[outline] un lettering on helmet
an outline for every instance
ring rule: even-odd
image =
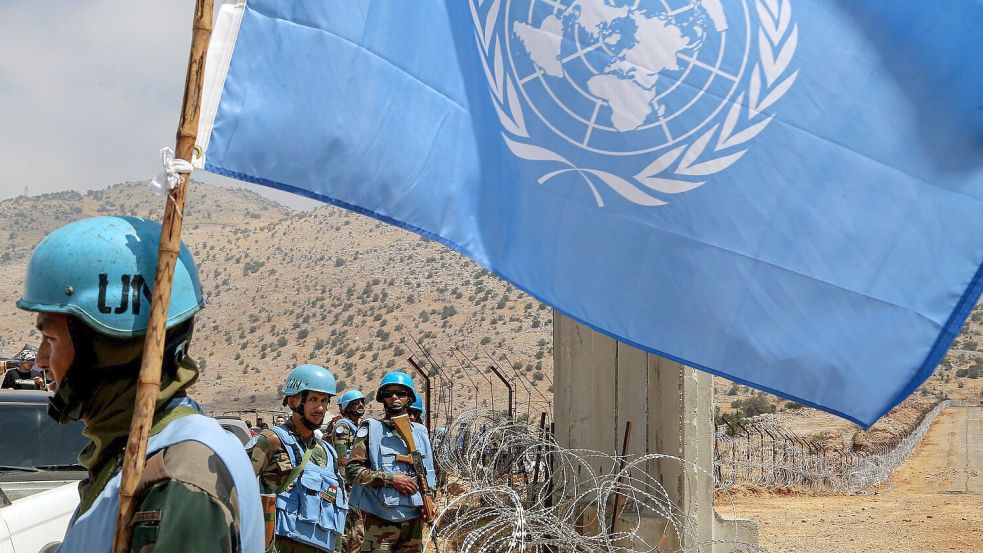
[[[59,313],[75,316],[99,333],[120,338],[128,338],[145,334],[148,324],[153,282],[156,272],[161,224],[133,216],[103,216],[78,220],[54,230],[37,245],[28,264],[23,295],[16,305],[21,309],[34,312]],[[193,317],[205,304],[195,263],[187,247],[182,242],[175,266],[166,327],[170,329]]]

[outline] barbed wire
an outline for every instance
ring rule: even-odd
[[[434,433],[434,452],[441,470],[442,507],[427,539],[434,549],[469,553],[510,551],[525,552],[567,551],[576,552],[710,552],[716,542],[700,535],[696,519],[673,500],[674,495],[654,477],[656,464],[666,472],[672,467],[696,489],[698,478],[711,486],[714,475],[688,461],[667,455],[651,454],[630,459],[604,452],[560,447],[549,433],[523,423],[516,423],[496,413],[472,411],[460,414],[448,427]],[[754,544],[730,543],[734,551],[762,551]]]
[[[765,550],[755,544],[709,539],[700,532],[692,505],[684,507],[675,500],[679,492],[665,488],[655,475],[673,474],[686,481],[685,489],[694,490],[713,484],[718,505],[729,501],[729,492],[739,487],[792,488],[815,493],[870,493],[890,480],[891,474],[911,456],[940,412],[958,402],[947,400],[938,403],[896,447],[869,454],[831,449],[798,436],[771,422],[752,421],[741,424],[742,434],[718,427],[712,473],[682,458],[659,454],[629,457],[592,450],[564,448],[557,444],[547,427],[513,421],[500,412],[468,411],[457,416],[447,427],[434,432],[434,451],[439,468],[440,512],[428,535],[429,550],[477,553],[506,551],[527,552],[708,552],[724,542],[728,551],[757,552]],[[739,516],[731,501],[730,516]]]
[[[828,448],[798,436],[772,423],[751,420],[737,426],[729,425],[717,428],[715,454],[715,473],[718,489],[728,490],[743,486],[771,488],[799,488],[812,493],[871,493],[887,482],[894,471],[907,460],[921,442],[932,423],[941,411],[955,403],[951,399],[940,402],[924,416],[918,425],[892,448],[884,448],[871,453],[861,453]]]

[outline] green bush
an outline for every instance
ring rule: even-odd
[[[246,263],[243,267],[243,277],[256,272],[266,264],[260,261],[251,261]]]
[[[731,403],[731,407],[738,410],[744,417],[753,417],[761,414],[772,413],[776,411],[775,405],[771,404],[765,394],[760,393],[750,398],[736,400]]]
[[[741,426],[746,420],[747,417],[740,412],[733,413],[722,413],[715,416],[714,421],[717,426],[729,423],[726,427],[725,433],[729,436],[735,436],[739,434]]]

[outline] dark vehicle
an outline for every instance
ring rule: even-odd
[[[73,513],[79,502],[77,484],[87,473],[77,462],[78,455],[88,441],[81,433],[83,426],[81,422],[59,425],[47,415],[49,391],[0,390],[0,552],[31,553],[49,550],[64,534]]]
[[[0,390],[0,489],[12,501],[68,482],[77,481],[85,477],[85,469],[78,464],[78,455],[89,441],[81,433],[84,424],[77,421],[61,426],[47,415],[49,393],[45,391]]]

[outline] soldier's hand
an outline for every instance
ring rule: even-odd
[[[413,478],[405,474],[398,473],[393,476],[393,483],[392,487],[398,491],[403,495],[411,495],[417,492],[418,488]]]

